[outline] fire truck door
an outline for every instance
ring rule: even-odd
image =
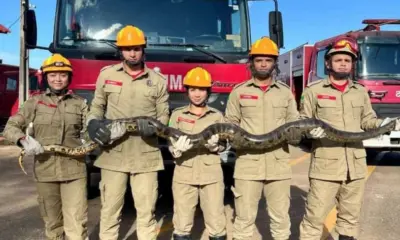
[[[5,94],[6,83],[6,79],[5,75],[1,74],[0,75],[0,118],[4,117],[5,113],[5,103],[3,103],[7,100],[5,98],[4,100]]]

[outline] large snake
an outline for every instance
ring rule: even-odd
[[[200,147],[205,145],[212,135],[219,134],[219,139],[228,141],[233,148],[238,149],[268,149],[276,146],[284,142],[294,145],[299,144],[302,138],[308,135],[311,130],[318,127],[323,128],[326,135],[325,138],[329,139],[336,142],[344,143],[357,142],[379,136],[383,134],[388,133],[394,129],[396,121],[392,121],[385,125],[369,131],[361,132],[348,132],[336,129],[321,120],[313,119],[303,119],[287,123],[266,134],[256,135],[249,133],[243,129],[236,125],[228,123],[216,123],[209,126],[199,133],[195,134],[187,134],[177,129],[166,126],[155,118],[142,116],[138,117],[112,120],[112,122],[119,122],[125,125],[127,132],[132,133],[139,133],[136,122],[139,119],[146,119],[151,125],[155,127],[157,136],[167,139],[171,137],[176,139],[181,136],[186,135],[194,147]],[[95,141],[89,141],[82,145],[74,148],[57,145],[53,145],[43,146],[45,152],[51,152],[73,156],[83,156],[100,146]],[[24,151],[22,149],[19,160],[22,170],[22,159],[24,155]]]

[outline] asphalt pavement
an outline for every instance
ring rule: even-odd
[[[40,217],[37,201],[37,196],[32,173],[32,158],[25,156],[25,165],[28,175],[24,174],[19,168],[17,158],[19,152],[17,147],[10,146],[0,146],[0,239],[18,240],[45,239],[42,221]],[[400,153],[373,152],[368,155],[369,172],[360,222],[361,226],[359,240],[398,240],[400,235],[400,228],[396,225],[400,219],[400,206],[398,202],[400,198],[400,189],[397,185],[400,181]],[[310,154],[300,148],[291,148],[292,158],[291,162],[293,173],[291,192],[292,196],[290,209],[291,225],[291,239],[298,239],[298,229],[304,213],[304,207],[308,189],[308,171]],[[171,239],[173,229],[172,218],[173,209],[171,197],[167,194],[159,199],[157,205],[157,218],[159,230],[159,240]],[[135,212],[131,196],[127,194],[120,231],[120,239],[136,239],[135,226]],[[94,191],[95,195],[89,200],[89,221],[88,226],[91,240],[98,239],[100,206],[100,201],[98,195],[98,191]],[[256,228],[253,239],[272,239],[269,232],[269,222],[264,199],[261,199],[258,214],[256,221]],[[336,210],[332,209],[325,222],[323,239],[338,239],[335,230]],[[193,232],[193,240],[208,240],[204,225],[201,211],[198,207]],[[232,239],[232,225],[234,213],[232,194],[228,189],[225,196],[228,235],[228,239]],[[92,176],[92,187],[96,189],[100,176],[96,174]]]

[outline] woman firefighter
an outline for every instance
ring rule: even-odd
[[[88,108],[85,100],[67,90],[72,78],[72,67],[69,61],[59,54],[54,54],[43,62],[42,68],[43,80],[47,82],[48,86],[47,90],[28,99],[17,113],[8,120],[4,132],[4,137],[24,149],[26,155],[34,155],[34,175],[38,196],[38,201],[41,215],[45,225],[45,234],[47,239],[79,239],[83,240],[88,238],[87,229],[87,192],[86,165],[83,157],[73,157],[52,153],[44,152],[43,146],[55,144],[73,148],[81,145],[81,134],[86,131],[85,124],[86,113]],[[29,130],[33,134],[28,134]]]
[[[206,227],[208,231],[210,240],[226,240],[226,220],[224,208],[224,188],[223,175],[220,158],[217,153],[225,150],[225,144],[219,144],[218,135],[213,135],[205,146],[205,148],[194,149],[187,136],[183,136],[178,139],[170,139],[171,143],[169,149],[175,160],[175,166],[172,187],[174,202],[174,210],[173,221],[174,227],[173,240],[190,240],[196,207],[200,197],[200,205],[203,212]],[[196,67],[188,72],[184,79],[183,83],[186,89],[190,104],[176,109],[171,116],[169,126],[190,134],[198,133],[212,124],[216,123],[223,122],[223,116],[221,112],[207,105],[207,101],[211,91],[212,81],[210,73],[201,67]]]

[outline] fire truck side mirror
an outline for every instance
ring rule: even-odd
[[[32,49],[36,48],[37,42],[37,29],[36,18],[34,10],[26,10],[25,25],[25,40],[26,46],[28,49]]]
[[[284,45],[283,30],[282,15],[280,11],[273,11],[269,12],[269,35],[271,39],[272,40],[277,44],[279,48],[282,48]]]

